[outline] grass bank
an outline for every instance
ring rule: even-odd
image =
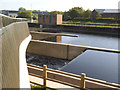
[[[78,26],[91,27],[96,27],[109,28],[120,28],[120,26],[117,26],[120,24],[114,24],[114,27],[113,25],[109,25],[105,24],[107,25],[102,24],[98,23],[100,24],[94,23],[89,23],[91,24],[86,23],[82,24],[84,23],[78,23],[80,24],[74,23],[64,23],[60,25],[64,25],[73,26]]]

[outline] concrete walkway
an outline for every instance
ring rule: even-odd
[[[66,85],[65,85],[55,82],[47,80],[47,87],[48,87],[59,90],[64,90],[62,89],[68,90],[66,89],[73,90],[79,90],[79,89]],[[36,83],[43,85],[43,79],[41,78],[36,77],[29,75],[29,80]]]

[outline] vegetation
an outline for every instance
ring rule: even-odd
[[[49,89],[48,88],[44,88],[41,86],[35,85],[31,85],[31,90],[32,90],[54,90],[49,88]]]
[[[81,24],[61,24],[64,25],[74,26],[78,26],[91,27],[98,27],[111,28],[120,28],[120,27],[116,26],[111,26],[107,25],[109,26],[99,25],[94,25],[90,24],[92,25],[83,24],[85,25]]]
[[[51,11],[50,14],[62,14],[63,16],[64,13],[60,11]]]
[[[83,16],[85,19],[89,19],[90,17],[91,10],[87,9],[89,10],[84,11]]]
[[[21,8],[20,6],[19,11],[26,11],[26,9],[22,7]]]
[[[11,14],[10,17],[13,17]]]
[[[120,20],[117,20],[113,18],[108,18],[110,19],[106,18],[101,18],[101,16],[99,12],[95,12],[95,13],[93,16],[91,13],[92,11],[88,9],[86,10],[85,10],[81,7],[74,7],[70,9],[69,10],[64,12],[60,11],[52,11],[48,13],[53,14],[62,14],[63,16],[63,21],[72,22],[76,23],[80,22],[80,24],[87,24],[89,23],[94,24],[98,23],[96,24],[100,23],[109,24],[107,25],[112,24],[116,24],[120,23]],[[18,16],[16,17],[23,18],[30,18],[31,20],[31,15],[33,19],[36,20],[38,19],[38,15],[34,15],[31,11],[24,9],[26,8],[20,7],[19,9]],[[39,10],[32,10],[35,11],[41,11]],[[47,12],[49,11],[44,11]]]
[[[89,19],[90,17],[91,10],[87,9],[89,10],[85,10],[81,7],[75,7],[71,9],[68,10],[70,11],[65,11],[63,15],[63,19],[64,21],[68,20],[81,19]]]
[[[40,86],[35,85],[31,85],[31,90],[44,90],[44,88]]]
[[[18,12],[18,16],[16,17],[21,18],[30,18],[31,20],[31,15],[33,18],[33,13],[32,12],[28,10],[23,10],[25,11],[20,11]]]

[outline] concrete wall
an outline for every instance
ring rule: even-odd
[[[67,59],[67,45],[61,44],[56,44],[52,42],[40,41],[32,40],[29,45],[27,51],[27,52],[35,54],[45,55],[48,56],[60,58]]]
[[[1,29],[0,32],[0,90],[2,89],[2,46],[1,42],[2,42]]]
[[[35,40],[31,40],[30,44],[28,45],[27,52],[30,53],[42,55],[54,57],[58,58],[71,60],[82,53],[85,49],[86,51],[86,48],[82,47],[83,48],[79,47],[78,47],[66,44],[51,42],[43,41]]]
[[[43,41],[35,40],[31,40],[30,44],[28,45],[27,52],[30,53],[42,55],[49,56],[57,58],[72,60],[73,59],[84,52],[84,51],[88,49],[92,50],[96,50],[109,52],[113,52],[120,53],[120,50],[109,49],[103,48],[92,47],[86,46],[74,45],[70,44],[66,44],[54,42]]]
[[[39,28],[29,27],[29,31],[41,31],[45,29],[43,28]]]
[[[3,26],[2,20],[2,16],[0,14],[0,28],[4,27]]]
[[[42,32],[30,32],[31,36],[32,34],[32,39],[37,40],[47,39],[48,38],[55,37],[57,35],[54,34]]]
[[[27,19],[17,18],[12,18],[8,16],[1,14],[0,15],[0,27],[3,26],[4,27],[14,22],[27,21]]]
[[[2,49],[2,59],[1,59],[0,60],[2,63],[2,65],[0,65],[0,68],[2,68],[2,82],[1,81],[0,83],[2,83],[2,89],[3,88],[30,88],[30,85],[28,76],[28,72],[26,62],[25,55],[26,57],[25,53],[27,46],[31,38],[31,36],[29,34],[28,26],[26,22],[16,22],[18,23],[13,23],[7,26],[2,28],[0,31],[1,31],[0,38],[1,39],[0,44],[2,44],[2,48],[0,48],[1,51]],[[0,57],[1,58],[1,56]]]

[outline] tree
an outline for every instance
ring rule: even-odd
[[[90,17],[91,10],[87,9],[84,13],[83,15],[85,19],[91,18]]]
[[[67,12],[65,11],[63,15],[63,19],[64,21],[68,20],[72,19],[71,18],[68,11]]]
[[[31,20],[31,15],[33,18],[33,13],[31,11],[27,10],[23,11],[19,11],[18,13],[18,16],[16,17],[21,18],[30,18]]]
[[[22,7],[21,8],[20,6],[19,11],[25,11],[26,9]]]
[[[33,15],[33,20],[37,20],[38,19],[38,15],[36,14]]]
[[[14,16],[10,15],[8,16],[12,17]]]
[[[73,19],[74,19],[78,17],[81,18],[83,17],[83,12],[84,12],[83,8],[79,7],[75,7],[69,10],[69,14],[72,20]]]
[[[63,16],[64,13],[60,11],[51,11],[50,14],[62,14]]]

